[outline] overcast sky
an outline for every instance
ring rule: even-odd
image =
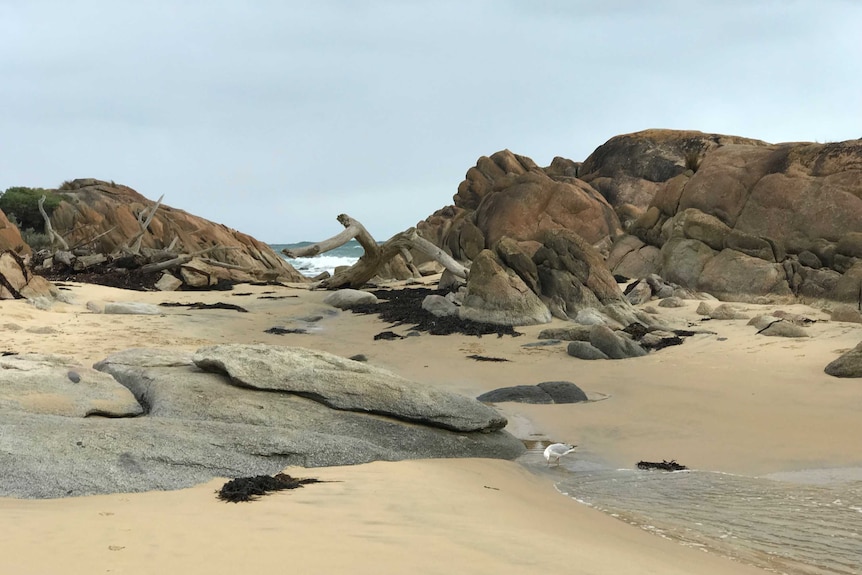
[[[649,128],[692,129],[751,137],[771,141],[835,141],[862,137],[862,2],[855,0],[679,0],[365,1],[189,0],[0,0],[0,191],[12,186],[56,187],[65,180],[92,177],[127,184],[152,200],[164,193],[166,203],[274,243],[324,239],[342,230],[335,218],[342,211],[361,221],[381,241],[449,204],[465,174],[479,157],[507,148],[547,166],[555,155],[580,161],[612,136]]]

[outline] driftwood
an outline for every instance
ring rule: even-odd
[[[49,217],[44,207],[44,203],[46,199],[46,195],[43,194],[38,201],[38,208],[43,218],[44,222],[45,233],[50,237],[52,245],[56,242],[60,244],[63,250],[69,251],[68,243],[53,227]]]
[[[363,247],[364,255],[352,266],[346,270],[338,272],[332,277],[320,282],[319,287],[327,289],[339,289],[345,287],[360,288],[378,273],[379,269],[397,255],[401,254],[412,248],[424,253],[439,263],[457,277],[467,278],[468,269],[439,248],[418,235],[415,229],[411,228],[394,236],[382,244],[378,244],[362,224],[345,214],[340,214],[336,219],[346,228],[341,233],[320,242],[302,248],[291,250],[286,248],[281,251],[290,258],[309,257],[330,251],[354,239]],[[407,264],[413,265],[411,256]]]
[[[161,195],[151,210],[145,209],[138,214],[138,222],[141,228],[139,232],[135,234],[123,248],[123,250],[135,254],[140,253],[142,239],[145,234],[157,211],[161,204],[164,195]]]
[[[156,263],[152,263],[144,265],[140,269],[142,273],[150,273],[167,269],[179,266],[190,261],[195,257],[208,253],[217,249],[228,249],[221,246],[214,246],[188,254],[184,254],[169,260]]]

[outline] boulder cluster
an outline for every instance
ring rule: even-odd
[[[479,272],[487,276],[491,260],[517,278],[495,288],[513,298],[529,289],[559,318],[586,306],[604,305],[621,298],[605,271],[627,278],[645,278],[654,274],[691,291],[709,293],[723,300],[766,302],[827,300],[862,305],[862,142],[769,144],[758,140],[691,131],[651,130],[614,137],[601,146],[582,163],[556,157],[549,167],[539,167],[530,159],[505,150],[479,160],[460,185],[452,206],[445,207],[417,226],[421,234],[459,259],[475,261],[483,254]],[[542,321],[533,297],[525,296],[523,315]]]

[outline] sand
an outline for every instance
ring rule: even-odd
[[[510,421],[509,430],[521,439],[578,443],[581,456],[628,468],[639,460],[675,459],[693,468],[751,474],[862,466],[857,439],[862,436],[862,381],[825,376],[823,366],[862,339],[862,325],[828,322],[824,313],[809,307],[738,305],[751,315],[781,308],[820,320],[807,329],[812,338],[789,339],[758,336],[745,320],[700,322],[695,300],[678,309],[658,308],[660,317],[716,332],[688,338],[683,345],[631,360],[587,362],[568,357],[563,346],[525,348],[545,326],[519,328],[523,337],[421,336],[392,341],[373,341],[373,335],[393,327],[374,318],[344,312],[319,320],[308,334],[271,335],[263,332],[269,327],[309,327],[295,318],[325,313],[324,293],[293,287],[238,286],[231,292],[139,293],[83,284],[66,284],[70,302],[43,311],[23,301],[0,301],[0,351],[60,353],[89,365],[115,351],[132,347],[168,347],[192,350],[213,343],[239,342],[305,346],[343,355],[366,354],[370,362],[416,381],[472,396],[503,386],[558,380],[574,381],[598,401],[571,405],[498,404]],[[653,535],[567,498],[554,489],[551,475],[537,475],[517,462],[471,459],[376,462],[360,466],[286,470],[292,475],[332,481],[270,496],[250,504],[225,504],[213,497],[223,478],[183,491],[122,494],[45,501],[0,499],[0,553],[4,573],[207,573],[211,575],[270,569],[303,573],[706,573],[756,573],[760,570]],[[242,305],[250,311],[168,309],[159,317],[93,314],[85,307],[88,301],[221,302]],[[472,353],[510,359],[500,363],[477,362],[466,357]]]

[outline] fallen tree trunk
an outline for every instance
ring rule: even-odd
[[[181,265],[190,261],[195,257],[208,253],[217,249],[227,249],[222,246],[214,246],[189,254],[184,254],[172,259],[156,263],[147,264],[141,267],[140,271],[145,274],[160,271]]]
[[[319,287],[332,290],[346,287],[357,288],[361,287],[377,274],[379,269],[403,250],[413,248],[424,253],[442,265],[457,277],[467,278],[468,269],[439,248],[418,235],[415,229],[411,228],[394,236],[382,244],[378,244],[361,223],[345,214],[341,214],[336,218],[346,229],[333,237],[305,247],[293,250],[283,249],[282,253],[291,258],[315,256],[334,249],[354,239],[364,248],[364,255],[352,266],[319,283]]]

